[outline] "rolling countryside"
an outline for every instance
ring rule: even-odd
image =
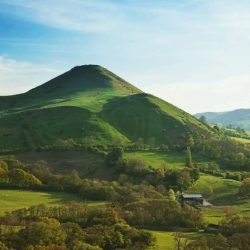
[[[250,216],[248,196],[241,195],[244,180],[248,175],[248,162],[249,147],[248,139],[241,137],[242,132],[227,128],[217,128],[196,118],[166,101],[144,92],[103,67],[95,65],[85,65],[75,67],[63,74],[25,93],[12,96],[0,96],[0,149],[1,154],[0,165],[1,196],[0,213],[8,222],[14,216],[21,216],[26,213],[36,216],[33,212],[42,208],[45,217],[50,210],[55,212],[61,208],[67,212],[70,207],[77,214],[84,210],[91,214],[107,213],[111,207],[118,206],[121,211],[119,220],[124,220],[131,225],[146,230],[149,243],[144,246],[148,249],[174,249],[178,241],[181,246],[201,241],[204,236],[210,236],[202,231],[211,224],[219,224],[227,213],[236,213],[247,218]],[[201,194],[212,206],[198,206],[191,203],[183,204],[179,201],[181,192],[192,195]],[[170,216],[174,211],[178,211],[180,231],[174,229],[175,219]],[[167,218],[161,213],[151,223],[155,209],[165,211],[170,206]],[[229,154],[228,147],[235,152],[233,156]],[[151,220],[146,219],[146,212],[152,216]],[[61,220],[61,216],[54,214],[54,218]],[[185,213],[191,220],[183,217]],[[135,210],[136,206],[142,210]],[[133,217],[126,217],[129,213]],[[72,217],[71,221],[77,219]]]

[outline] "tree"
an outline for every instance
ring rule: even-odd
[[[188,147],[192,148],[194,145],[194,140],[192,136],[190,135],[188,135],[187,138],[186,143],[187,147]]]
[[[168,198],[171,200],[176,200],[176,198],[175,193],[173,189],[169,189],[168,194]]]
[[[77,241],[78,243],[84,240],[85,234],[84,232],[78,224],[74,223],[71,223],[69,222],[67,223],[62,224],[62,229],[64,233],[65,231],[66,237],[66,238],[65,242],[68,248],[71,249],[77,249],[76,245],[77,246],[79,247],[79,244],[76,244]],[[79,250],[81,249],[80,247]]]
[[[207,124],[207,120],[206,116],[202,115],[199,119],[201,123],[202,122],[203,124]]]
[[[177,250],[185,250],[188,242],[188,240],[184,238],[184,235],[180,232],[176,232],[173,234],[175,247],[174,249]]]
[[[28,187],[32,186],[41,185],[42,184],[40,180],[33,175],[21,169],[16,168],[18,169],[13,169],[9,174],[11,184],[16,187]]]
[[[8,173],[8,169],[7,165],[3,164],[2,163],[0,160],[0,180],[2,176],[3,177],[7,177],[6,176]]]
[[[22,245],[42,245],[46,246],[52,244],[60,245],[64,245],[65,240],[66,238],[66,234],[62,229],[60,224],[58,220],[49,218],[41,218],[39,221],[28,224],[25,228],[20,231],[19,232],[18,238],[22,241]]]
[[[186,152],[186,166],[190,168],[192,168],[193,167],[192,156],[191,148],[192,147],[188,146]]]
[[[123,149],[119,147],[116,147],[112,149],[111,152],[108,153],[106,157],[106,166],[113,168],[111,167],[117,167],[121,162],[123,158]]]
[[[9,249],[5,244],[0,241],[0,250],[8,250]]]

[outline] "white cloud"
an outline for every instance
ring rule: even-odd
[[[250,108],[250,101],[249,97],[250,89],[250,74],[234,77],[228,78],[220,81],[206,84],[198,82],[174,82],[163,85],[163,84],[150,85],[149,84],[142,89],[147,92],[151,93],[174,104],[183,109],[193,114],[195,113],[209,111],[226,111],[233,110],[239,108]]]
[[[18,61],[4,57],[5,56],[0,56],[0,96],[21,93],[26,91],[49,80],[59,74],[59,70],[53,69],[48,66],[32,64],[32,63],[22,61]]]
[[[4,11],[24,18],[29,20],[53,27],[63,29],[76,31],[99,32],[103,31],[108,30],[114,26],[116,22],[115,21],[117,9],[116,5],[108,3],[107,1],[75,0],[38,0],[34,1],[32,0],[2,0],[5,5]]]
[[[144,90],[150,92],[167,100],[190,112],[197,112],[211,110],[226,110],[243,107],[250,107],[249,95],[250,91],[250,78],[249,74],[250,56],[249,52],[250,36],[250,0],[225,0],[151,1],[147,0],[143,1],[71,0],[0,0],[5,6],[2,10],[29,20],[49,26],[75,32],[79,37],[78,44],[67,42],[66,46],[59,50],[57,60],[68,60],[60,50],[66,50],[69,54],[76,51],[69,64],[75,64],[81,62],[101,63],[131,82],[136,84]],[[34,85],[26,83],[39,83],[50,78],[51,73],[39,65],[14,61],[4,58],[5,64],[12,68],[12,64],[24,65],[23,72],[14,70],[8,75],[8,70],[4,69],[3,63],[0,63],[0,75],[4,70],[4,74],[0,76],[0,94],[17,92],[21,89],[26,90]],[[57,41],[53,44],[47,43],[43,46],[49,46],[53,52],[58,45]],[[101,33],[101,37],[90,34],[78,35],[87,32],[94,32]],[[8,83],[10,87],[5,87],[4,82]],[[20,41],[18,41],[16,46],[20,46]],[[32,73],[35,67],[36,73]]]

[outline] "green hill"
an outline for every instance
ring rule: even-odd
[[[213,123],[225,126],[231,126],[235,128],[238,127],[242,128],[248,131],[250,131],[250,109],[239,109],[235,110],[226,112],[211,112],[199,113],[195,115],[198,118],[202,117],[200,116],[205,116],[207,120],[209,123]]]
[[[42,145],[53,144],[59,139],[65,140],[72,139],[78,143],[87,143],[91,140],[92,143],[101,144],[111,144],[118,141],[124,143],[142,141],[149,144],[179,144],[184,143],[186,133],[199,134],[207,132],[207,128],[195,118],[174,106],[156,97],[144,93],[132,85],[101,66],[93,65],[85,65],[76,67],[44,84],[25,93],[12,96],[0,97],[0,144],[1,150],[27,149],[30,150]]]
[[[206,127],[190,115],[174,106],[152,95],[142,93],[131,96],[115,98],[105,105],[101,113],[101,117],[107,122],[127,136],[128,139],[132,141],[136,141],[140,138],[143,139],[146,144],[157,144],[161,143],[166,144],[172,144],[170,145],[181,143],[185,138],[186,133],[190,132],[195,133],[203,132],[206,128]]]

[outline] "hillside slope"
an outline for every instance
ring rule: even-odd
[[[12,96],[4,96],[0,97],[0,113],[17,112],[29,109],[34,109],[59,106],[70,106],[83,107],[87,109],[95,111],[101,109],[102,105],[114,96],[120,96],[129,95],[142,92],[140,90],[101,66],[95,65],[84,65],[75,67],[63,74],[25,93]]]
[[[250,109],[239,109],[235,110],[226,112],[221,112],[215,113],[217,112],[211,112],[199,113],[195,115],[198,118],[202,117],[200,116],[204,116],[206,117],[208,122],[210,123],[214,123],[225,126],[229,126],[231,125],[234,127],[240,127],[246,130],[250,131]]]
[[[206,127],[193,117],[187,113],[168,103],[154,96],[143,93],[131,96],[116,98],[105,105],[101,113],[101,117],[108,123],[110,124],[122,133],[126,135],[129,140],[134,141],[143,140],[144,143],[149,144],[178,144],[183,142],[187,133],[198,134],[205,131]]]
[[[0,147],[1,151],[10,150],[32,150],[40,146],[55,144],[59,139],[63,140],[72,139],[77,143],[108,144],[112,144],[118,141],[124,143],[142,141],[148,144],[184,144],[186,133],[198,134],[207,133],[207,127],[189,114],[162,100],[153,96],[144,93],[132,85],[101,66],[93,65],[85,65],[76,67],[44,84],[25,93],[13,96],[0,97]]]

